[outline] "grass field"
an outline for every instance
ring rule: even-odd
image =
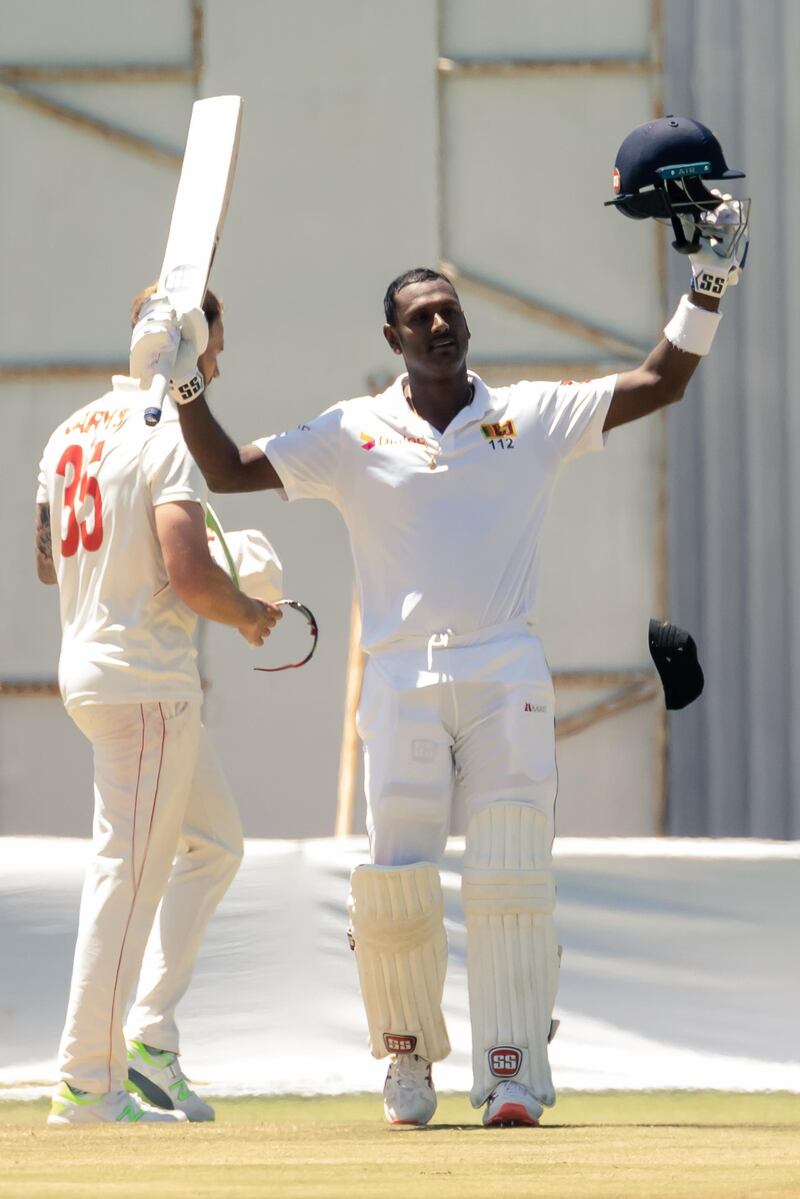
[[[425,1130],[390,1130],[384,1124],[377,1096],[218,1100],[216,1124],[173,1127],[101,1126],[49,1130],[44,1125],[48,1102],[0,1102],[0,1196],[27,1199],[109,1196],[115,1199],[278,1199],[477,1199],[541,1197],[545,1199],[648,1199],[661,1196],[682,1199],[800,1196],[800,1095],[661,1093],[564,1094],[541,1129],[483,1130],[464,1096],[442,1095],[435,1123]]]

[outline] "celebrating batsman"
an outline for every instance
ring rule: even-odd
[[[93,747],[95,808],[92,853],[84,885],[67,1016],[59,1053],[60,1081],[47,1123],[204,1121],[214,1119],[213,1109],[191,1090],[181,1070],[175,1008],[187,988],[205,926],[238,869],[243,840],[237,811],[201,722],[201,690],[193,641],[198,615],[235,627],[250,644],[261,645],[280,616],[278,609],[242,594],[210,557],[204,518],[206,488],[181,436],[174,405],[168,404],[161,424],[153,431],[142,420],[147,393],[139,388],[161,358],[172,359],[180,337],[168,302],[148,301],[148,318],[137,324],[129,377],[114,377],[111,390],[64,421],[51,436],[41,462],[37,500],[36,557],[40,581],[59,584],[62,630],[59,681],[67,711]],[[216,297],[208,293],[196,327],[203,342],[177,355],[170,394],[206,385],[218,375],[217,358],[223,347],[222,313]],[[122,1020],[138,978],[138,990],[127,1020],[127,1046]]]
[[[670,116],[636,129],[622,145],[615,170],[615,202],[629,216],[669,220],[692,273],[692,284],[654,349],[636,369],[583,383],[525,382],[493,389],[466,366],[471,331],[452,282],[435,270],[415,269],[395,278],[386,291],[384,337],[406,368],[385,393],[338,403],[299,428],[238,448],[215,421],[203,397],[188,397],[179,409],[183,434],[212,491],[278,490],[284,499],[320,498],[337,506],[349,529],[361,602],[363,647],[368,656],[357,722],[364,749],[371,862],[353,870],[350,900],[351,927],[373,1056],[390,1058],[384,1094],[386,1118],[392,1123],[426,1124],[437,1107],[430,1067],[451,1052],[441,1008],[447,953],[438,862],[445,846],[455,788],[462,794],[468,818],[463,878],[474,1080],[470,1098],[487,1125],[537,1123],[544,1107],[556,1101],[547,1054],[559,973],[551,850],[556,789],[553,687],[536,623],[541,537],[549,499],[561,466],[581,454],[602,449],[608,432],[679,400],[717,330],[719,299],[738,273],[746,241],[746,204],[706,189],[704,181],[734,178],[712,133],[694,121]]]

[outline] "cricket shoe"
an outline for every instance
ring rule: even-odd
[[[384,1088],[384,1110],[387,1121],[394,1125],[426,1125],[432,1117],[437,1107],[437,1100],[432,1081],[431,1062],[414,1054],[399,1054],[391,1057]]]
[[[206,1122],[215,1120],[214,1108],[204,1101],[191,1089],[179,1063],[178,1056],[170,1051],[162,1051],[135,1040],[128,1043],[128,1079],[126,1089],[139,1095],[147,1103],[157,1108],[181,1112],[190,1122]]]
[[[490,1095],[482,1120],[483,1126],[517,1126],[521,1125],[536,1126],[543,1111],[543,1107],[527,1088],[511,1080],[507,1080],[500,1083]]]
[[[142,1107],[136,1097],[125,1090],[96,1094],[74,1089],[63,1080],[58,1086],[53,1096],[47,1122],[48,1126],[61,1126],[113,1122],[128,1124],[149,1123],[176,1124],[186,1122],[186,1114],[178,1111],[164,1112]]]

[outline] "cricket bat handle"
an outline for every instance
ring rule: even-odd
[[[148,394],[148,403],[144,413],[145,424],[154,428],[161,420],[163,401],[169,384],[166,375],[155,373]]]

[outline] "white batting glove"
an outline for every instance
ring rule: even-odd
[[[202,395],[205,388],[205,380],[198,366],[198,357],[194,343],[181,338],[169,383],[169,394],[177,404],[183,404],[188,403]]]
[[[178,323],[180,341],[174,363],[169,373],[169,393],[177,404],[189,404],[205,391],[205,380],[197,362],[209,343],[209,326],[202,308],[191,308],[188,312],[182,313]]]
[[[719,297],[724,294],[728,286],[734,286],[738,284],[748,242],[749,201],[738,201],[713,189],[712,194],[720,197],[720,203],[716,208],[704,214],[702,221],[692,225],[691,233],[687,228],[687,233],[690,238],[699,230],[700,240],[697,251],[689,255],[693,279],[693,289],[699,293]]]
[[[189,403],[203,394],[205,387],[205,380],[198,366],[198,360],[207,347],[209,335],[208,325],[202,309],[198,308],[182,314],[180,318],[180,341],[170,381],[169,393],[176,403],[181,404]]]
[[[181,335],[175,311],[165,296],[154,295],[143,304],[132,334],[130,353],[130,377],[139,379],[141,388],[149,388],[156,373],[168,376],[173,372],[173,365]]]

